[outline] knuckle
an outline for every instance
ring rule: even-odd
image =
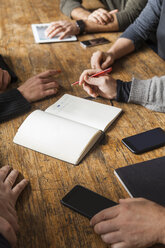
[[[106,243],[109,243],[108,235],[101,235],[102,240]]]
[[[39,89],[41,92],[44,91],[44,86],[45,85],[41,84],[39,85]]]
[[[94,229],[95,233],[99,234],[100,228],[98,224],[94,226]]]
[[[23,187],[23,185],[22,184],[18,184],[17,187],[18,191],[20,191]]]
[[[12,232],[12,228],[10,224],[6,221],[4,224],[4,231],[6,234],[10,234]]]
[[[101,223],[100,224],[96,224],[94,228],[94,230],[97,234],[101,233],[101,231],[103,227]]]
[[[48,69],[50,70],[47,70],[47,73],[50,74],[52,73],[52,70]]]

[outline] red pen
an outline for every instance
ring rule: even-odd
[[[90,78],[97,77],[101,75],[105,75],[103,74],[110,73],[112,71],[112,67],[109,68],[104,70],[92,75],[91,77],[90,75]],[[73,86],[80,83],[78,82],[80,81],[77,81],[71,84]]]

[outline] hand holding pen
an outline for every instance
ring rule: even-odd
[[[102,75],[104,75],[111,72],[112,71],[112,67],[106,69],[105,70],[99,71],[98,72],[93,74],[94,75],[89,76],[92,78],[93,77],[98,77]],[[79,84],[81,85],[79,81],[77,81],[71,84],[73,86]]]
[[[89,70],[85,70],[81,75],[79,81],[79,85],[83,85],[84,90],[91,96],[95,98],[95,97],[100,96],[109,99],[115,99],[117,94],[117,85],[116,81],[112,76],[108,74],[107,70],[101,71],[97,69],[91,69]],[[108,68],[109,73],[111,70],[112,72],[112,68]]]

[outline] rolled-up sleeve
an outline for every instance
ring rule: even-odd
[[[124,9],[116,14],[119,26],[119,31],[124,31],[130,24],[134,22],[134,21],[139,15],[146,5],[147,1],[148,0],[128,0],[128,1]]]
[[[61,0],[60,3],[60,10],[66,15],[71,18],[71,13],[73,9],[80,7],[82,7],[82,0]]]
[[[129,96],[128,102],[142,105],[151,110],[162,112],[165,112],[165,76],[159,77],[156,76],[150,79],[144,80],[133,79]]]
[[[152,32],[156,32],[157,27],[159,22],[161,10],[162,2],[164,0],[149,0],[146,6],[134,23],[129,26],[126,30],[120,37],[123,38],[131,39],[135,46],[137,49],[142,40],[147,40]]]

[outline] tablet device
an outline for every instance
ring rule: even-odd
[[[49,38],[45,36],[45,30],[49,27],[51,23],[46,23],[42,24],[33,24],[31,25],[34,37],[36,43],[45,43],[58,42],[62,42],[77,41],[77,37],[75,35],[71,36],[66,36],[64,39],[60,40],[59,37],[61,35],[60,33],[52,38]]]

